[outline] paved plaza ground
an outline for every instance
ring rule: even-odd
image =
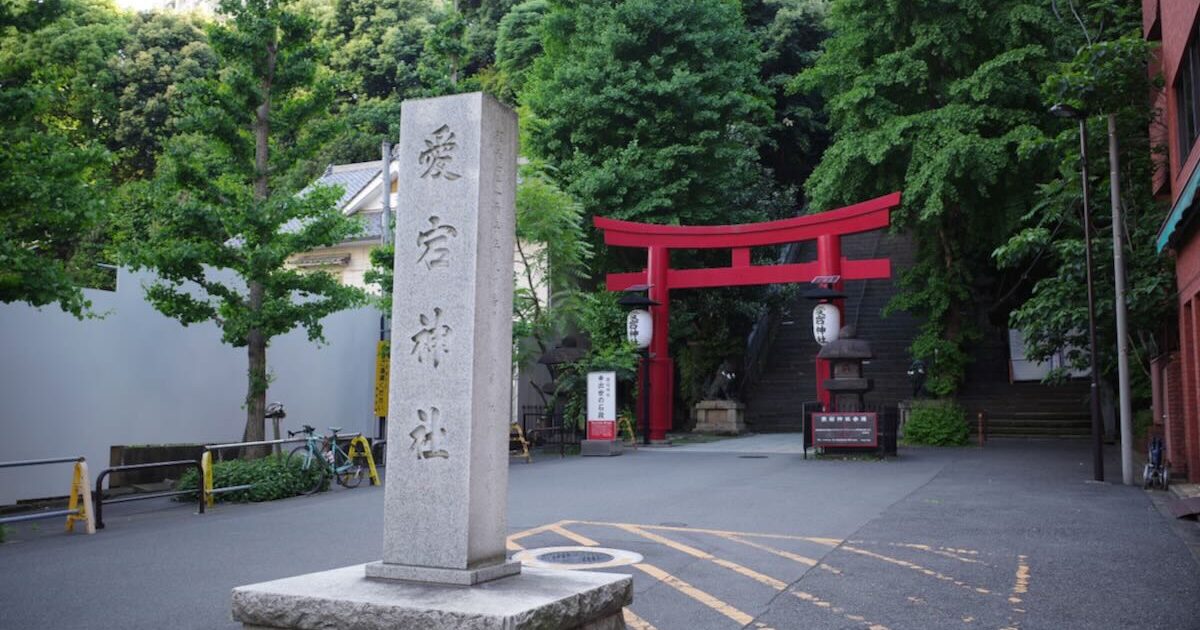
[[[634,575],[635,595],[626,620],[632,629],[1036,628],[1200,628],[1200,527],[1164,517],[1158,507],[1164,495],[1118,485],[1091,483],[1089,446],[1081,441],[994,441],[982,449],[901,449],[901,458],[889,461],[803,460],[791,435],[753,437],[664,449],[641,449],[616,458],[538,456],[532,465],[514,460],[510,468],[509,517],[511,550],[570,545],[616,548],[641,554],[641,562],[607,570]],[[193,507],[154,501],[106,507],[107,528],[93,536],[61,534],[59,521],[43,521],[36,531],[23,524],[0,553],[0,628],[238,628],[229,618],[231,587],[375,560],[382,554],[382,488],[363,487],[266,504],[219,506],[201,517]],[[1120,477],[1116,460],[1109,462],[1110,475]]]

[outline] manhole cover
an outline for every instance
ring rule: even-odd
[[[513,555],[513,559],[521,562],[525,565],[540,568],[576,570],[587,570],[605,568],[634,564],[643,560],[641,555],[633,552],[617,549],[594,547],[550,547],[546,548],[523,550]]]
[[[606,553],[591,551],[580,551],[573,550],[569,551],[558,551],[541,554],[538,557],[539,561],[558,564],[594,564],[608,562],[616,558],[611,555]]]

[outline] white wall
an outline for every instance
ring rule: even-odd
[[[108,463],[110,445],[194,442],[231,442],[240,440],[243,431],[247,362],[245,349],[223,345],[217,327],[210,323],[185,327],[159,313],[143,300],[142,283],[149,276],[119,271],[117,292],[86,291],[97,312],[108,314],[104,319],[78,321],[53,306],[39,310],[20,304],[0,304],[0,461],[82,455],[87,458],[93,479]],[[376,428],[372,410],[374,356],[379,327],[379,312],[368,308],[334,314],[324,321],[327,345],[318,347],[299,329],[272,341],[267,354],[273,378],[267,400],[284,402],[288,414],[283,427],[295,429],[305,422],[323,431],[332,425],[374,436]],[[19,499],[65,495],[69,490],[70,466],[60,465],[0,470],[0,505]]]

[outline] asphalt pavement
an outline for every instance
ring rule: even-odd
[[[670,629],[917,628],[1200,628],[1200,565],[1186,546],[1200,539],[1197,525],[1172,523],[1155,505],[1162,493],[1092,482],[1087,444],[1080,441],[993,441],[982,449],[902,449],[898,460],[806,460],[787,445],[788,436],[759,436],[679,448],[639,449],[611,459],[537,455],[533,464],[511,460],[509,491],[509,550],[534,557],[544,547],[608,548],[635,553],[621,565],[601,570],[634,574],[635,597],[625,619],[634,630]],[[265,504],[221,505],[201,516],[193,506],[153,500],[105,507],[106,529],[92,536],[62,533],[59,520],[17,526],[0,550],[0,628],[238,628],[230,619],[230,590],[235,586],[377,560],[382,546],[382,488],[366,486]]]

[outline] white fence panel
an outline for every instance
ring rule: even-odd
[[[110,445],[239,441],[243,431],[247,364],[246,350],[222,344],[217,326],[208,323],[186,327],[154,310],[143,298],[142,282],[151,276],[120,270],[117,292],[87,291],[96,311],[107,315],[102,319],[78,321],[53,306],[38,310],[22,304],[0,304],[0,461],[75,455],[85,455],[94,474],[108,467]],[[332,425],[374,436],[377,426],[372,412],[375,345],[379,329],[379,313],[370,307],[331,315],[324,321],[326,346],[310,343],[302,329],[274,339],[267,352],[272,377],[267,400],[283,402],[288,413],[283,426],[294,429],[307,422],[323,431]],[[70,480],[69,465],[53,466],[0,470],[0,505],[23,499],[66,495]]]

